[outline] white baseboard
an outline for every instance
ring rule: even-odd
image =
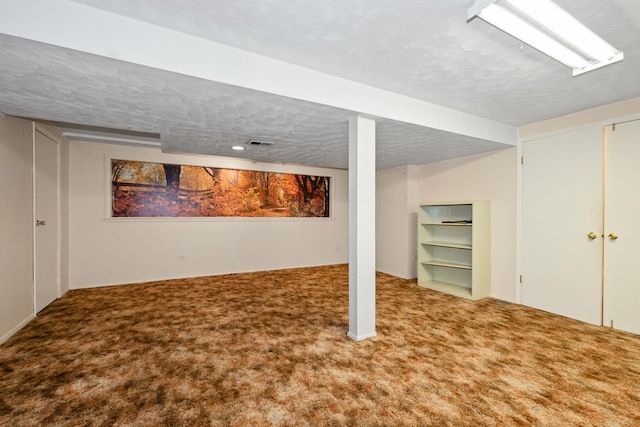
[[[402,274],[397,272],[388,270],[383,268],[377,268],[376,266],[376,271],[382,273],[386,274],[403,279],[409,280],[416,279],[417,275],[412,274],[414,273],[408,274],[402,273]]]
[[[323,264],[304,266],[286,266],[272,269],[262,270],[233,270],[225,272],[213,272],[209,274],[184,275],[168,277],[151,277],[144,279],[134,279],[116,282],[100,282],[89,284],[70,284],[68,290],[92,289],[94,288],[127,285],[173,280],[194,279],[206,277],[213,277],[222,275],[265,272],[291,269],[306,268],[340,265],[345,265],[348,263],[333,263],[329,264]]]
[[[1,337],[0,338],[0,344],[3,344],[5,342],[25,326],[32,320],[35,318],[35,314],[30,314],[27,318],[22,321],[8,332]]]
[[[349,331],[347,334],[348,337],[355,341],[360,341],[369,338],[374,337],[378,334],[375,331],[367,334],[357,335]]]

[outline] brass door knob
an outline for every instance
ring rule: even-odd
[[[618,236],[616,233],[609,233],[608,236],[609,239],[611,240],[615,240],[619,237]]]
[[[588,238],[592,240],[593,240],[597,238],[597,234],[595,232],[591,232],[588,234]]]

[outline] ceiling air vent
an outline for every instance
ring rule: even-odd
[[[254,140],[250,140],[247,144],[251,146],[269,147],[273,145],[273,143],[271,142]]]

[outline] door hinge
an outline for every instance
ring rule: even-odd
[[[615,132],[616,126],[616,125],[614,122],[612,125],[612,131]]]
[[[524,162],[524,156],[521,156],[521,163],[523,166]]]
[[[524,283],[523,282],[523,276],[521,275],[520,274],[519,279],[520,284]]]

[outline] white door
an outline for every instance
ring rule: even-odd
[[[58,283],[58,151],[57,143],[37,130],[35,136],[34,158],[35,170],[35,244],[34,276],[35,286],[35,305],[36,313],[41,311],[59,296]]]
[[[602,165],[602,130],[590,128],[568,132],[529,141],[523,142],[522,237],[522,303],[532,307],[595,324],[601,325],[602,283]],[[595,238],[591,239],[588,233],[595,233]]]
[[[611,126],[607,126],[605,130],[606,158],[605,224],[604,291],[604,325],[640,334],[640,261],[638,257],[638,246],[640,242],[640,120],[615,125],[615,132]]]

